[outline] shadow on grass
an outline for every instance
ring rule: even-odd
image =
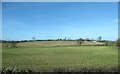
[[[36,72],[32,70],[23,70],[25,69],[21,70],[15,69],[10,69],[4,68],[2,69],[2,73],[0,74],[54,74],[52,73],[57,74],[99,74],[97,73],[104,74],[119,74],[118,71],[118,67],[116,66],[112,66],[114,67],[104,68],[106,67],[102,68],[104,67],[92,68],[82,68],[77,70],[62,68],[58,68],[52,69],[54,70],[50,72],[44,71],[41,72],[41,71]]]

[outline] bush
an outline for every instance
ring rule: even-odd
[[[12,49],[13,48],[17,48],[17,42],[16,41],[12,41],[11,44]]]
[[[18,41],[5,41],[7,42],[2,42],[2,47],[5,48],[17,48],[17,45]]]

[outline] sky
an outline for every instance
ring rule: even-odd
[[[2,3],[0,1],[0,41],[2,38],[2,16],[1,18],[2,14]]]
[[[31,37],[36,37],[36,39],[54,39],[63,38],[67,37],[67,39],[74,39],[83,38],[83,39],[87,38],[92,39],[96,39],[100,36],[101,36],[103,40],[116,40],[118,37],[118,3],[116,2],[3,2],[2,7],[2,32],[3,34],[2,39],[5,40],[30,40],[33,38]]]

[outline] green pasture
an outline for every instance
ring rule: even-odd
[[[45,47],[39,46],[33,47],[27,46],[29,47],[25,46],[27,47],[10,48],[4,48],[2,49],[2,53],[3,69],[4,67],[7,68],[24,69],[27,70],[27,69],[31,69],[37,71],[52,71],[56,68],[60,68],[72,70],[76,71],[80,69],[81,68],[86,68],[84,67],[91,68],[104,67],[117,66],[118,64],[118,48],[115,46],[69,46],[65,47],[61,46],[57,47],[58,46],[43,46]]]

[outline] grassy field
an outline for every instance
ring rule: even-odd
[[[21,46],[19,47],[24,46],[32,46],[30,47],[34,46],[32,47],[41,46],[67,46],[78,45],[78,41],[34,41],[32,42],[26,42],[18,43],[18,46]],[[85,41],[80,45],[101,45],[106,43],[100,42],[93,42],[89,41]]]
[[[84,67],[91,68],[106,67],[108,68],[112,66],[117,66],[118,64],[118,50],[116,46],[58,46],[37,46],[33,47],[27,46],[22,46],[24,47],[14,48],[5,48],[2,50],[3,54],[3,67],[10,68],[23,69],[28,70],[26,69],[31,69],[35,71],[45,71],[50,72],[58,68],[65,69],[67,70],[65,71],[79,71],[80,68],[86,68]]]

